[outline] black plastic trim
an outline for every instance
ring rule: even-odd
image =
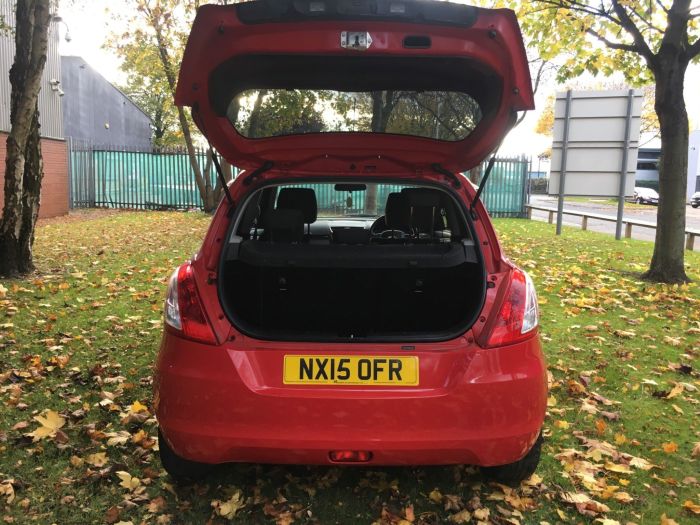
[[[478,7],[446,2],[439,2],[428,0],[258,0],[234,5],[240,21],[245,24],[253,24],[323,20],[364,20],[446,25],[462,27],[471,27],[478,19]]]

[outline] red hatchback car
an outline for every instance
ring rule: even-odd
[[[172,274],[165,309],[165,330],[157,363],[154,404],[160,427],[160,454],[164,468],[177,479],[201,476],[211,465],[229,462],[378,465],[475,464],[496,480],[514,483],[531,475],[539,460],[547,392],[545,364],[537,334],[538,310],[531,279],[504,256],[488,215],[473,186],[459,173],[478,165],[497,147],[520,111],[533,108],[531,81],[519,27],[512,11],[483,9],[445,2],[390,0],[260,0],[227,6],[205,5],[197,13],[181,67],[175,103],[190,107],[197,126],[227,160],[245,169],[228,187],[199,252]]]

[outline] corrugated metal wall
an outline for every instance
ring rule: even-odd
[[[49,80],[55,79],[60,81],[60,61],[58,52],[59,36],[59,23],[51,22],[49,30],[49,39],[46,66],[42,77],[39,104],[41,131],[42,137],[64,139],[61,99],[58,91],[53,91]],[[14,32],[7,31],[0,33],[0,131],[10,131],[10,94],[9,71],[15,58]],[[14,7],[17,0],[0,0],[0,14],[4,18],[5,24],[14,27],[15,17]]]

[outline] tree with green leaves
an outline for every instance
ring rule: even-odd
[[[120,68],[127,74],[126,82],[120,87],[151,119],[153,127],[153,145],[157,148],[177,146],[184,143],[183,134],[179,124],[178,113],[173,101],[173,96],[164,73],[157,48],[147,39],[143,33],[134,33],[132,37],[123,41],[111,43],[122,60]]]
[[[132,14],[129,20],[129,30],[120,35],[113,35],[108,45],[118,51],[131,49],[139,45],[156,54],[158,60],[150,62],[157,66],[148,76],[150,85],[165,85],[169,91],[170,101],[174,98],[177,79],[177,73],[191,25],[200,2],[196,0],[126,0]],[[191,122],[182,107],[176,107],[177,118],[190,162],[191,168],[205,211],[210,212],[214,211],[220,199],[221,191],[211,184],[211,178],[205,175],[200,167],[195,149]]]
[[[7,277],[30,272],[34,268],[32,252],[35,227],[39,211],[41,186],[43,177],[43,163],[40,142],[38,100],[42,75],[47,58],[49,24],[51,20],[51,0],[20,0],[15,5],[15,58],[9,73],[11,87],[10,104],[10,120],[11,128],[6,143],[4,190],[4,203],[0,223],[0,276]]]
[[[652,82],[655,89],[654,107],[658,117],[662,149],[659,183],[660,198],[654,251],[650,266],[643,278],[654,281],[672,283],[688,281],[684,266],[684,244],[689,124],[683,93],[686,70],[691,62],[697,62],[700,55],[700,7],[689,0],[650,0],[643,2],[624,0],[534,0],[527,2],[517,1],[509,2],[518,12],[522,27],[530,45],[536,46],[544,59],[564,57],[565,63],[559,71],[559,80],[564,81],[585,73],[610,75],[621,71],[628,83],[637,86]]]

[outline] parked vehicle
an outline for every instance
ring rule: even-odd
[[[640,187],[635,187],[633,195],[633,199],[635,203],[640,204],[651,204],[658,205],[659,197],[658,193],[654,189],[650,188]]]
[[[199,252],[174,272],[167,291],[164,332],[155,374],[155,402],[163,467],[176,478],[202,476],[212,464],[235,462],[386,465],[475,464],[496,480],[515,483],[533,474],[539,460],[547,394],[546,368],[538,337],[538,308],[533,281],[504,255],[488,214],[462,173],[483,161],[514,124],[517,112],[534,108],[526,53],[514,13],[443,2],[294,1],[202,6],[197,14],[184,55],[175,103],[191,107],[195,123],[223,156],[246,170],[229,186],[230,196],[221,202]],[[365,208],[355,213],[338,213],[338,203],[355,206],[362,195]],[[319,196],[333,192],[329,207]]]
[[[690,203],[693,208],[698,208],[700,205],[700,192],[695,192],[692,196],[690,200]]]

